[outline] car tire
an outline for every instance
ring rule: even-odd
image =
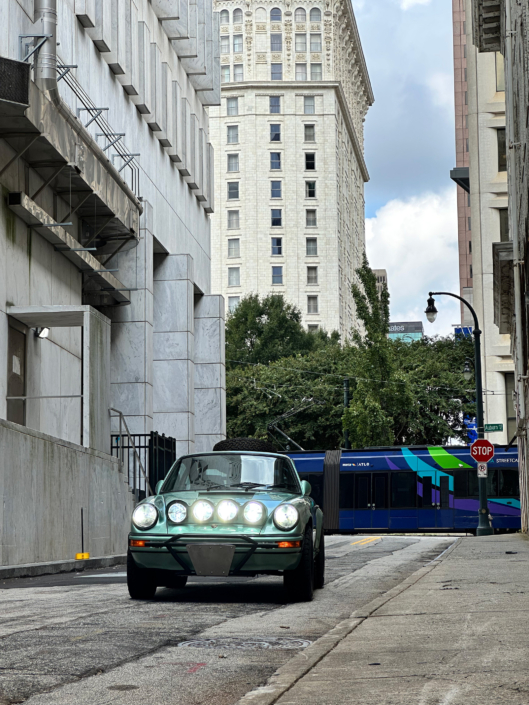
[[[251,438],[233,438],[220,441],[213,446],[213,451],[248,451],[261,452],[276,453],[278,452],[275,446],[270,442],[259,439]]]
[[[314,569],[313,538],[312,529],[310,526],[306,529],[303,541],[301,559],[297,568],[293,570],[284,571],[284,585],[289,601],[298,602],[305,602],[312,601],[314,588]]]
[[[168,583],[164,586],[170,589],[182,589],[187,585],[188,576],[184,575],[185,576],[175,576],[166,581]]]
[[[149,600],[153,599],[157,588],[156,582],[148,570],[142,569],[137,566],[131,553],[127,553],[127,585],[130,597],[136,600]]]
[[[325,577],[325,549],[323,527],[322,532],[320,540],[319,550],[315,560],[314,573],[314,589],[321,589],[324,587]]]

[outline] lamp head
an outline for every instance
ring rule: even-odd
[[[472,371],[470,367],[469,362],[468,360],[465,360],[465,363],[463,373],[464,378],[467,382],[471,380],[473,375]]]
[[[49,328],[45,327],[41,328],[36,328],[35,331],[35,336],[41,339],[43,339],[48,338],[50,330]]]
[[[426,316],[428,321],[432,324],[436,319],[438,311],[435,306],[435,302],[434,297],[430,296],[427,301],[427,307],[425,311]]]

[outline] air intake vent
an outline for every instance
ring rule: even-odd
[[[0,57],[0,100],[2,100],[25,105],[29,105],[29,89],[30,67],[28,63],[22,62]]]

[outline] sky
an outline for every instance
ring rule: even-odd
[[[352,0],[375,99],[366,117],[365,128],[365,158],[371,181],[365,187],[367,252],[371,267],[387,269],[392,321],[422,320],[428,335],[445,335],[452,332],[452,324],[459,321],[459,308],[456,301],[447,297],[437,300],[438,316],[435,324],[428,323],[424,315],[428,291],[439,290],[459,293],[456,188],[449,178],[449,172],[455,165],[454,100],[453,93],[452,16],[450,0]]]

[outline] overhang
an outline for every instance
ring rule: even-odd
[[[465,191],[470,194],[469,167],[456,167],[450,171],[450,178]]]

